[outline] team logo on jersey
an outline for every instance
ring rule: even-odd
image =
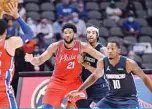
[[[123,68],[119,68],[116,70],[120,71],[125,70]]]
[[[110,67],[108,66],[106,71],[110,71]]]
[[[32,95],[31,102],[31,107],[34,108],[41,108],[42,106],[42,99],[46,91],[47,85],[49,81],[49,79],[48,79],[44,81],[37,86],[34,91]]]
[[[78,51],[78,48],[73,48],[74,51]]]

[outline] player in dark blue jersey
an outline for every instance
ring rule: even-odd
[[[120,46],[118,43],[114,42],[109,42],[107,46],[107,49],[108,57],[106,57],[98,61],[96,70],[95,68],[94,70],[94,74],[93,72],[89,77],[78,89],[78,90],[73,91],[68,94],[69,99],[73,98],[75,96],[79,95],[80,91],[81,92],[90,86],[97,81],[97,79],[103,76],[104,74],[105,73],[109,81],[110,85],[110,91],[102,100],[98,102],[96,106],[100,108],[134,108],[139,107],[138,99],[137,97],[137,93],[132,73],[134,73],[142,79],[144,83],[149,89],[152,93],[152,82],[150,79],[142,70],[136,63],[136,62],[123,56],[119,55],[120,53]],[[104,70],[104,73],[103,72],[101,73],[102,70]]]
[[[77,107],[82,108],[90,108],[90,104],[94,102],[95,103],[96,103],[102,99],[107,93],[109,90],[108,83],[106,78],[105,75],[99,79],[90,87],[85,91],[87,91],[88,99],[86,100],[82,99],[76,102],[77,106]],[[98,43],[99,37],[99,29],[94,26],[91,26],[87,28],[87,40],[90,45],[98,51],[102,52],[102,54],[106,54],[106,47],[105,47],[100,43]],[[94,58],[88,54],[84,54],[83,56],[84,60],[83,58],[84,63],[82,64],[84,67],[82,68],[82,72],[81,77],[83,81],[84,81],[93,73],[88,70],[90,69],[86,69],[87,67],[85,68],[85,66],[90,65],[91,66],[96,68],[97,63],[97,59]],[[81,59],[80,61],[82,61]]]

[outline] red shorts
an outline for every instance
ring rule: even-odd
[[[14,93],[13,93],[10,91],[5,92],[7,91],[0,91],[0,108],[17,108],[16,101],[15,100]]]
[[[76,84],[78,83],[68,84],[70,85],[66,84],[62,85],[64,84],[58,84],[54,82],[52,82],[49,84],[43,99],[43,104],[48,104],[54,107],[55,108],[60,108],[62,102],[65,95],[67,95],[70,91],[78,89],[81,84],[81,83]],[[74,98],[71,102],[75,107],[75,102],[80,99],[86,99],[87,97],[87,95],[85,91],[81,94],[81,95]]]

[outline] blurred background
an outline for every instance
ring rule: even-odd
[[[63,25],[67,22],[71,22],[75,24],[78,30],[76,39],[77,38],[83,41],[86,41],[86,28],[90,25],[94,25],[98,27],[100,31],[100,42],[106,47],[107,42],[113,40],[119,42],[121,45],[121,54],[129,57],[137,62],[141,68],[146,69],[152,69],[152,51],[151,47],[152,43],[152,0],[19,0],[19,13],[22,18],[27,22],[34,32],[35,36],[33,40],[30,41],[21,48],[16,51],[15,60],[15,73],[12,84],[14,88],[16,94],[18,82],[18,72],[32,71],[36,72],[41,71],[53,71],[54,64],[54,57],[53,57],[42,65],[41,66],[33,67],[31,64],[24,61],[24,57],[25,53],[31,53],[37,56],[44,52],[48,46],[50,44],[61,39],[62,39],[61,29]],[[22,33],[21,29],[15,20],[8,16],[4,16],[9,25],[7,38]]]

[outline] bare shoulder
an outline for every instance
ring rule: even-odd
[[[85,42],[80,41],[82,52],[85,48],[86,49],[90,47],[92,48],[93,47],[89,44]]]
[[[21,38],[17,36],[12,36],[14,37],[10,37],[10,38],[6,40],[7,42],[12,43],[21,41],[22,43],[22,39]]]
[[[136,64],[137,63],[133,60],[128,58],[126,60],[126,65],[127,65],[131,66]]]
[[[128,73],[132,71],[133,71],[133,69],[137,67],[137,63],[133,60],[128,58],[126,60],[126,69]]]
[[[58,42],[53,42],[55,43],[50,44],[47,50],[50,51],[56,52],[58,48],[59,44],[59,40]]]

